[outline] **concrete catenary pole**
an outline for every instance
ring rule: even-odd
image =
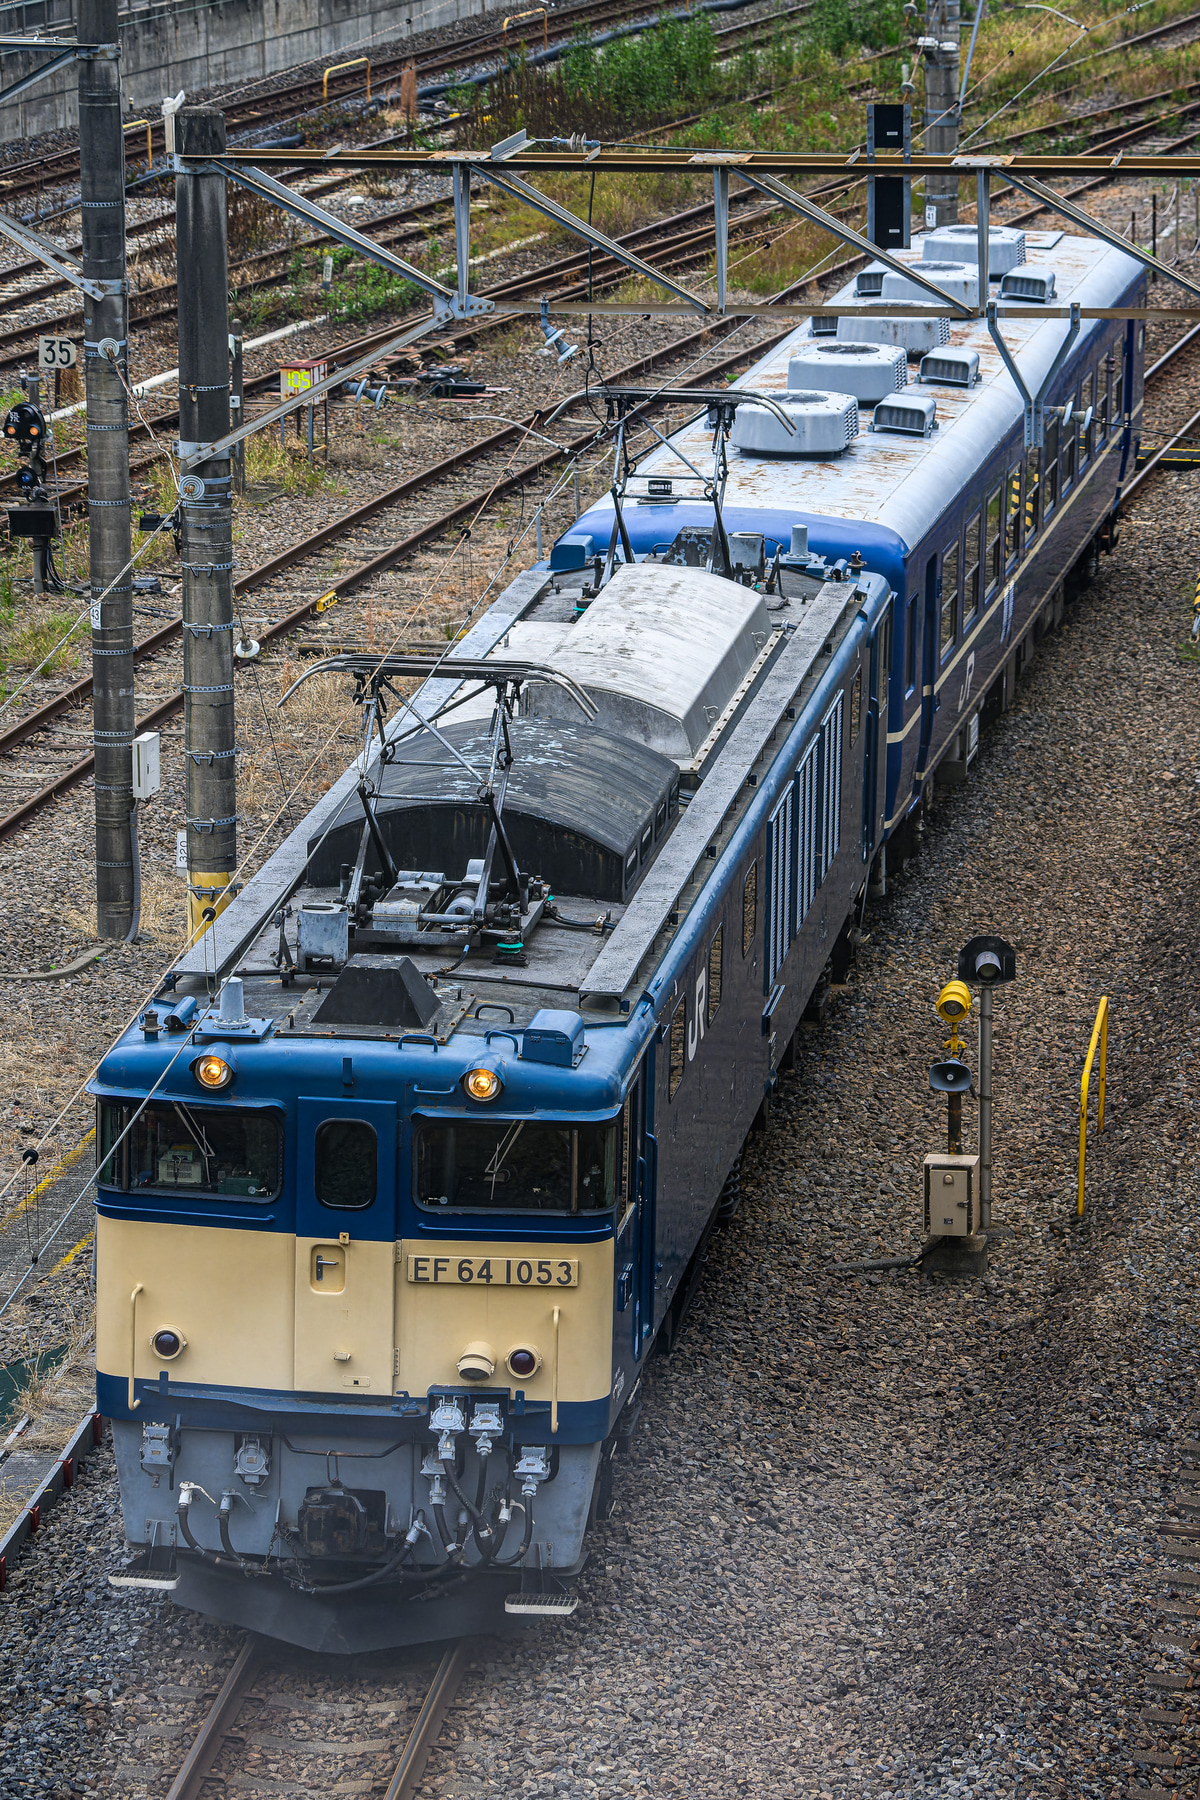
[[[84,318],[94,715],[97,929],[102,938],[125,938],[133,925],[134,891],[131,821],[133,807],[131,749],[134,721],[133,599],[132,572],[121,573],[130,560],[131,534],[127,401],[122,379],[128,371],[123,128],[118,57],[118,0],[79,0],[77,30],[79,43],[107,47],[80,61],[79,100],[83,272],[106,289],[103,299],[84,298]]]
[[[960,0],[927,0],[926,36],[923,42],[925,75],[925,153],[949,156],[957,153],[959,133],[958,95],[960,62]],[[958,176],[937,172],[926,177],[926,226],[931,227],[958,223]]]
[[[228,452],[199,464],[181,483],[186,796],[189,922],[193,935],[203,929],[206,909],[219,912],[232,896],[229,884],[236,865],[236,813],[231,456]],[[230,388],[227,271],[226,179],[214,172],[179,172],[176,178],[180,440],[181,456],[228,433]],[[200,159],[226,150],[225,120],[216,108],[183,107],[176,117],[176,150],[183,158]]]

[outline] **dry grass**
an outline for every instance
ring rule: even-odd
[[[167,870],[162,863],[154,864],[143,861],[141,879],[141,933],[144,938],[177,937],[185,922],[186,889],[182,878]],[[77,898],[64,900],[60,910],[63,921],[84,940],[94,940],[96,936],[96,918],[94,902],[90,898],[85,903]]]

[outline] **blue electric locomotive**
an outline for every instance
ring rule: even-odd
[[[655,1339],[675,1329],[742,1143],[818,985],[846,959],[863,888],[936,768],[967,770],[982,703],[1004,687],[1071,574],[1111,526],[1140,406],[1140,337],[1124,325],[1086,325],[1063,366],[1044,452],[1026,455],[1017,393],[979,323],[953,327],[910,385],[904,332],[938,322],[890,319],[867,293],[860,335],[797,333],[729,399],[677,434],[500,597],[446,658],[335,658],[357,686],[369,726],[362,755],[189,953],[99,1069],[98,1391],[113,1424],[127,1536],[140,1558],[120,1579],[170,1587],[180,1602],[314,1648],[352,1650],[445,1636],[575,1604],[564,1582],[583,1565],[588,1520],[607,1505],[612,1456],[637,1422],[639,1373]],[[1127,306],[1141,281],[1131,260],[1083,240],[1052,237],[1059,297]],[[1056,354],[1062,322],[1005,326],[1031,387]],[[858,406],[884,378],[870,433],[858,432]]]

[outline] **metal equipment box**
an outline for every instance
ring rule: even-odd
[[[929,1153],[924,1161],[924,1201],[923,1220],[925,1233],[935,1237],[970,1236],[977,1230],[979,1203],[979,1155],[954,1155],[947,1153]]]

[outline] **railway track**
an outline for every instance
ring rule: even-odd
[[[286,637],[314,615],[319,604],[343,598],[427,544],[463,525],[483,506],[519,492],[591,441],[590,431],[570,440],[564,450],[543,452],[520,467],[487,473],[488,458],[505,456],[538,422],[535,414],[389,487],[238,579],[235,589],[237,599],[269,584],[286,571],[313,561],[333,543],[352,550],[354,536],[380,515],[472,469],[484,475],[483,484],[360,562],[300,605],[256,629],[260,643]],[[643,247],[657,235],[667,255],[662,265],[677,270],[708,259],[712,243],[711,214],[703,205],[625,235],[623,242]],[[90,676],[78,682],[0,734],[0,756],[6,756],[59,722],[69,722],[91,698]],[[48,781],[0,815],[0,839],[21,828],[38,810],[91,775],[94,760],[89,752],[64,767]],[[559,296],[587,292],[587,280],[570,281],[586,272],[587,254],[581,251],[486,291],[496,299],[546,291],[548,282],[568,283],[555,289]],[[708,334],[702,330],[619,371],[614,378],[627,380],[697,349]],[[169,652],[179,638],[180,624],[174,620],[151,633],[134,651],[138,662],[149,663]],[[1173,446],[1200,422],[1200,413],[1153,456],[1126,486],[1127,499],[1149,478]],[[1147,373],[1147,387],[1153,387],[1198,338],[1195,330],[1184,335]],[[787,334],[785,329],[719,362],[708,371],[710,379],[729,372]],[[175,692],[162,699],[138,722],[138,730],[157,729],[181,707],[181,696]],[[750,207],[735,229],[745,241],[768,229],[771,208]],[[597,290],[624,277],[624,267],[611,258],[595,258],[592,279]],[[352,361],[388,339],[393,326],[341,347],[338,354]],[[486,321],[461,326],[453,336],[457,344],[476,337],[489,328]],[[248,398],[272,388],[276,377],[267,374],[245,384]],[[821,282],[842,276],[863,259],[854,257],[826,272]],[[174,410],[149,420],[156,430],[167,430],[178,418]],[[83,500],[85,483],[63,489],[66,503]],[[1043,209],[1032,207],[1016,215],[1012,222],[1028,220]]]
[[[267,126],[298,122],[300,118],[366,96],[362,71],[330,77],[326,99],[323,70],[280,87],[230,99],[223,107],[230,134],[248,134]],[[419,83],[505,59],[525,38],[537,35],[528,23],[524,31],[510,36],[491,27],[422,52],[400,51],[372,60],[371,85],[376,92],[395,83],[408,64],[415,64]],[[588,0],[588,4],[548,9],[546,43],[550,48],[568,42],[583,28],[594,29],[652,19],[663,9],[644,0]],[[40,193],[78,177],[78,151],[72,148],[46,158],[0,167],[0,205],[7,206],[28,194]],[[775,17],[720,29],[714,36],[730,51],[774,31]],[[139,148],[147,142],[145,125],[127,129],[127,147]],[[166,149],[160,122],[151,125],[150,147],[156,154]],[[809,10],[811,0],[784,9],[788,14]]]
[[[184,1762],[168,1792],[167,1800],[200,1800],[210,1782],[224,1787],[241,1765],[251,1768],[269,1762],[272,1786],[284,1791],[373,1792],[388,1800],[412,1800],[465,1674],[472,1648],[470,1639],[452,1642],[432,1669],[406,1660],[356,1677],[357,1687],[349,1690],[323,1659],[307,1658],[252,1636],[246,1639],[199,1727]],[[285,1684],[300,1681],[308,1691],[302,1693]]]
[[[235,583],[235,603],[300,565],[316,563],[331,545],[359,559],[344,575],[313,582],[312,597],[255,630],[259,643],[278,641],[314,616],[448,532],[464,526],[483,506],[516,494],[589,446],[595,436],[592,428],[565,439],[562,448],[551,448],[514,467],[510,454],[539,423],[540,415],[533,414],[385,489],[242,576]],[[0,756],[5,757],[55,727],[59,741],[44,739],[35,747],[43,757],[69,752],[73,741],[91,744],[85,709],[91,697],[90,675],[59,693],[0,734]],[[432,493],[468,471],[478,477],[476,484],[382,548],[362,549],[362,536],[379,516],[400,505]],[[40,808],[89,777],[94,765],[90,749],[0,816],[0,839],[21,828]],[[612,380],[631,380],[682,356],[695,356],[711,333],[702,329],[614,372]],[[150,634],[135,648],[135,660],[146,666],[151,683],[160,660],[174,649],[182,631],[178,620],[171,620]],[[731,373],[786,335],[790,326],[709,365],[705,378],[716,379]],[[137,722],[137,731],[159,728],[182,707],[182,695],[176,691],[165,696]],[[0,779],[0,787],[13,781],[11,764]],[[666,391],[660,404],[670,405],[671,395]]]

